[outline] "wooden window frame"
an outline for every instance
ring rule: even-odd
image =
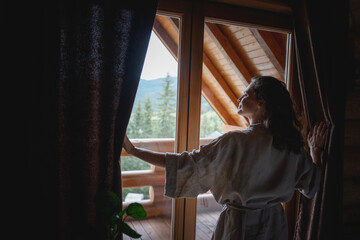
[[[293,37],[291,15],[283,13],[280,13],[273,9],[266,11],[262,9],[254,9],[246,7],[228,5],[219,3],[204,1],[170,0],[159,0],[157,14],[180,17],[178,61],[179,66],[178,71],[177,115],[176,125],[175,148],[175,152],[189,151],[199,147],[200,131],[201,82],[202,76],[204,22],[209,20],[215,22],[227,23],[267,30],[271,30],[288,34],[286,63],[285,72],[285,82],[289,90],[292,77],[293,51]],[[171,239],[195,239],[196,235],[196,207],[197,199],[185,198],[187,199],[173,199],[172,204]],[[295,216],[287,214],[290,218]],[[290,209],[294,208],[293,202]]]

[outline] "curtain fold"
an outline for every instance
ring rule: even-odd
[[[297,64],[299,82],[305,114],[309,130],[313,128],[316,122],[324,121],[329,124],[328,136],[323,157],[323,168],[321,188],[312,200],[301,196],[299,200],[298,213],[294,235],[294,239],[302,240],[313,239],[341,239],[342,209],[342,183],[345,110],[345,97],[346,83],[348,79],[347,51],[348,5],[347,1],[328,2],[324,4],[319,1],[300,0],[293,2],[293,15],[295,42],[295,52]]]
[[[32,159],[28,161],[29,169],[34,178],[29,184],[30,191],[29,202],[34,208],[29,212],[39,218],[31,224],[32,231],[36,232],[38,239],[100,239],[95,199],[97,193],[109,189],[121,196],[121,171],[119,163],[123,139],[129,119],[142,69],[156,11],[157,0],[134,0],[132,1],[57,1],[47,5],[34,5],[29,10],[33,19],[23,25],[31,25],[33,34],[30,39],[33,57],[31,76],[34,80],[33,87],[33,128]]]

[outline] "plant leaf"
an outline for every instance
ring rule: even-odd
[[[147,214],[144,208],[141,204],[137,203],[131,203],[126,209],[126,211],[127,215],[132,217],[136,219],[142,219],[146,218]]]
[[[118,215],[120,218],[123,216],[127,209],[126,207],[125,209],[119,212]]]
[[[141,237],[141,235],[132,229],[129,225],[122,221],[120,222],[119,223],[119,228],[121,231],[123,233],[127,235],[132,238],[136,238],[136,239]]]
[[[113,215],[119,211],[120,207],[120,202],[121,204],[119,197],[114,193],[110,191],[100,192],[96,197],[96,202],[99,213],[103,220],[107,222],[111,222]]]

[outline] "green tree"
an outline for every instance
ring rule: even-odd
[[[159,125],[158,126],[157,133],[158,137],[171,138],[175,137],[176,114],[176,92],[172,89],[173,82],[168,73],[165,79],[164,79],[162,84],[163,90],[159,97],[160,102],[158,105],[158,120]]]
[[[145,138],[149,138],[153,137],[153,110],[151,100],[149,95],[148,94],[144,105],[144,106],[143,127],[143,137]]]
[[[142,104],[140,100],[136,103],[135,110],[132,114],[128,125],[127,134],[129,138],[142,138],[143,129],[143,124],[144,120],[142,110]]]

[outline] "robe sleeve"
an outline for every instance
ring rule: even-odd
[[[307,198],[312,198],[319,189],[320,188],[321,168],[317,166],[313,163],[311,158],[309,154],[304,150],[302,153],[303,161],[298,167],[302,170],[297,174],[297,178],[296,189]]]
[[[165,195],[172,198],[189,197],[189,198],[196,197],[200,194],[206,192],[215,184],[217,177],[226,164],[227,155],[231,154],[232,145],[234,141],[231,137],[229,133],[225,133],[225,134],[214,140],[208,144],[200,146],[200,148],[191,152],[175,153],[165,153],[166,165]]]

